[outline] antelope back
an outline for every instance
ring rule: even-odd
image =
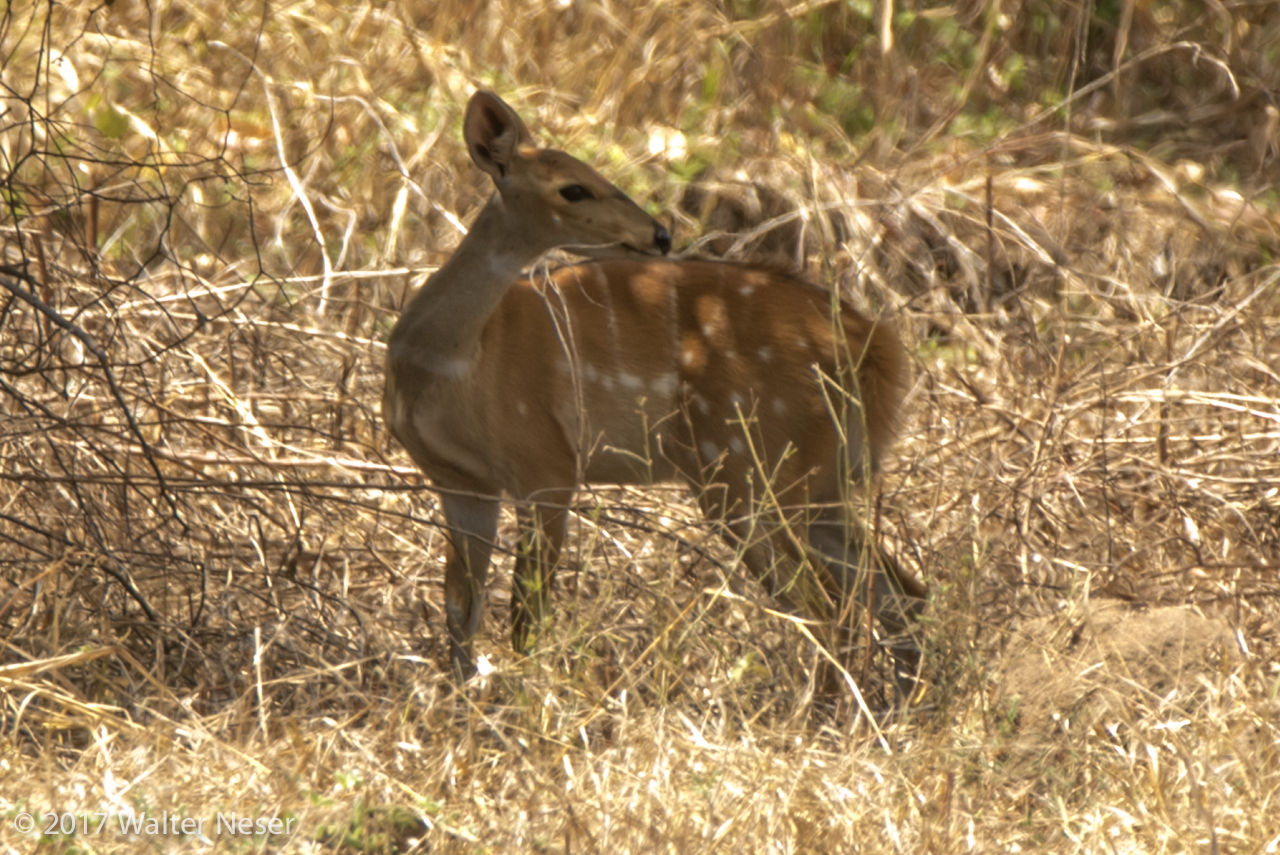
[[[746,497],[750,478],[759,492],[767,476],[787,502],[838,501],[841,478],[859,477],[878,464],[891,439],[907,375],[906,357],[892,330],[834,302],[830,293],[782,273],[702,260],[663,261],[652,260],[573,265],[516,284],[485,328],[480,388],[489,390],[491,405],[478,419],[505,431],[492,448],[513,473],[539,459],[580,481],[633,483],[681,477],[695,484],[728,484],[734,497]],[[518,495],[563,483],[563,477],[538,485],[520,476],[506,486]]]

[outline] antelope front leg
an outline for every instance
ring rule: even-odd
[[[549,620],[549,601],[556,565],[565,535],[570,495],[564,495],[562,504],[556,507],[541,505],[517,511],[521,530],[521,542],[515,565],[511,601],[512,645],[516,651],[525,654],[529,653],[536,638]]]
[[[441,499],[450,541],[445,580],[445,608],[450,647],[451,663],[458,680],[466,680],[476,672],[472,644],[483,615],[485,587],[497,526],[499,507],[498,501],[470,496],[444,495]]]

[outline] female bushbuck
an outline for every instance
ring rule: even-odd
[[[518,513],[522,531],[511,601],[514,646],[526,652],[547,615],[548,597],[575,487],[582,482],[637,483],[681,478],[698,490],[701,506],[773,595],[812,616],[833,620],[852,599],[870,597],[881,624],[897,633],[922,606],[923,587],[880,551],[865,548],[844,510],[848,484],[874,470],[889,443],[907,375],[907,355],[891,330],[834,301],[831,293],[774,271],[703,260],[668,260],[670,233],[589,166],[560,151],[539,148],[515,111],[492,93],[476,92],[467,108],[463,132],[472,160],[494,180],[497,189],[454,254],[411,299],[389,336],[383,412],[391,432],[439,488],[450,545],[444,583],[452,666],[463,679],[474,672],[472,643],[480,621],[502,494],[524,501]],[[522,269],[556,246],[576,248],[602,260],[560,268],[544,276],[521,277]]]

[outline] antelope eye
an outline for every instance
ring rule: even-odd
[[[567,201],[572,203],[595,198],[590,190],[583,185],[575,184],[562,187],[559,194]]]

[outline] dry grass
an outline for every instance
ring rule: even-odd
[[[1275,12],[1258,6],[1160,15],[1141,6],[1101,37],[1067,7],[1036,43],[1034,21],[1056,7],[1015,3],[1004,39],[985,26],[993,6],[951,7],[899,20],[894,49],[880,56],[877,17],[847,4],[733,6],[740,18],[693,0],[629,9],[586,3],[296,4],[275,9],[119,2],[107,7],[10,4],[0,27],[3,84],[0,363],[0,847],[5,851],[396,851],[951,851],[1274,852],[1280,845],[1280,497],[1280,278],[1275,190]],[[923,690],[911,705],[888,706],[878,661],[854,675],[868,705],[814,693],[817,653],[796,621],[774,612],[677,488],[584,492],[554,598],[558,623],[533,660],[516,660],[503,633],[515,525],[504,522],[482,649],[496,670],[469,693],[451,692],[443,654],[442,541],[430,494],[379,419],[384,337],[403,298],[451,249],[489,188],[460,145],[460,109],[474,84],[496,87],[545,139],[588,159],[706,252],[787,257],[865,306],[888,308],[917,359],[908,417],[879,496],[878,534],[932,585]],[[1142,606],[1191,606],[1227,622],[1246,653],[1185,664],[1187,682],[1157,692],[1113,659],[1088,676],[1117,700],[1089,718],[1064,708],[1052,727],[1031,733],[1002,688],[996,659],[1022,624],[1059,614],[1066,630],[1087,600],[1107,597]],[[206,836],[122,834],[118,817],[165,811],[207,821]],[[292,834],[244,840],[213,831],[218,814],[296,817]],[[19,812],[88,815],[91,832],[39,837],[16,828]],[[1190,32],[1214,33],[1201,62],[1174,43]],[[1099,86],[1055,112],[1040,95],[1081,90]],[[1174,93],[1141,84],[1171,69],[1182,76]],[[1156,140],[1142,136],[1157,108],[1169,112]],[[1014,86],[1014,48],[1035,59]],[[1070,83],[1077,52],[1092,76]]]

